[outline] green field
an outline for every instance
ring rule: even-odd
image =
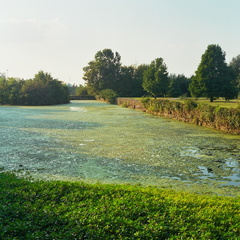
[[[210,102],[209,99],[203,98],[197,98],[199,99],[191,98],[156,98],[158,99],[162,99],[166,100],[175,101],[183,103],[187,100],[185,99],[192,99],[202,103],[208,104],[214,106],[219,106],[229,108],[235,108],[240,106],[240,98],[228,101],[226,101],[222,98],[220,98],[216,100],[213,101],[215,102]],[[135,98],[133,99],[139,100],[143,99],[141,98]]]
[[[105,239],[210,239],[239,239],[240,231],[240,199],[233,197],[222,197],[193,194],[158,188],[147,188],[129,185],[116,185],[90,184],[73,182],[53,181],[29,181],[17,178],[12,174],[0,173],[0,239],[53,239]]]
[[[215,100],[214,102],[210,102],[209,99],[204,98],[200,98],[196,100],[198,102],[208,104],[213,106],[217,106],[229,108],[235,108],[239,106],[240,106],[240,101],[239,97],[238,99],[231,100],[229,101],[225,101],[225,100],[220,98],[220,99]],[[173,101],[176,101],[184,103],[186,99],[176,98],[163,98],[166,99]],[[195,100],[194,97],[193,99]],[[160,97],[159,99],[161,99]]]

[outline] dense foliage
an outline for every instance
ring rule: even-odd
[[[189,89],[190,79],[189,79],[182,74],[177,75],[173,74],[172,73],[169,77],[169,84],[168,91],[167,95],[170,97],[174,97],[176,98],[180,96],[185,97],[189,97],[190,95]]]
[[[12,175],[1,173],[0,178],[0,239],[50,239],[70,239],[130,239],[226,239],[236,239],[240,234],[240,217],[239,213],[240,205],[239,198],[208,196],[192,194],[185,192],[175,192],[171,190],[152,188],[144,188],[127,185],[89,185],[84,183],[31,181],[19,179]]]
[[[111,49],[106,49],[97,52],[93,61],[89,62],[87,66],[83,69],[85,73],[84,78],[89,94],[98,95],[103,89],[112,89],[119,97],[139,97],[149,95],[156,97],[166,96],[171,97],[191,96],[196,97],[207,97],[212,101],[216,98],[223,97],[227,100],[237,98],[240,87],[240,57],[233,58],[229,65],[226,64],[225,59],[225,54],[219,45],[211,44],[207,49],[203,55],[195,75],[190,78],[185,77],[183,74],[168,74],[167,67],[162,58],[157,58],[149,64],[144,64],[137,66],[123,66],[121,63],[121,57],[119,53],[113,53]]]
[[[101,91],[99,95],[99,97],[112,104],[116,103],[115,102],[116,97],[117,99],[117,94],[114,90],[110,89],[105,89]]]
[[[240,55],[239,55],[235,57],[231,60],[231,61],[229,65],[232,70],[234,74],[234,82],[237,87],[238,91],[240,91]]]
[[[205,52],[202,56],[201,61],[196,72],[196,74],[193,78],[192,82],[190,85],[190,89],[192,96],[203,96],[209,98],[211,102],[215,99],[213,98],[225,97],[227,100],[232,99],[237,97],[238,93],[235,83],[233,73],[231,68],[226,65],[225,58],[225,54],[219,45],[209,45]]]
[[[121,96],[133,97],[138,96],[142,96],[146,94],[146,93],[143,88],[142,84],[143,80],[143,76],[144,72],[148,67],[148,65],[143,64],[136,67],[137,66],[121,66],[120,85],[119,89],[117,91],[118,95]]]
[[[5,77],[0,77],[0,104],[23,105],[49,105],[58,104],[69,103],[69,89],[66,85],[59,81],[55,79],[53,79],[51,75],[40,70],[33,79],[27,80],[17,80],[13,78],[6,79]]]
[[[120,74],[120,70],[121,62],[120,64],[121,57],[117,52],[114,54],[111,49],[104,49],[103,51],[99,51],[96,53],[94,61],[89,62],[87,66],[83,69],[85,73],[83,79],[88,82],[87,83],[89,90],[90,94],[97,94],[102,90],[109,88],[109,89],[116,90],[119,86]]]
[[[144,64],[137,66],[124,66],[120,63],[121,58],[119,53],[113,53],[111,49],[105,49],[96,53],[94,61],[89,62],[87,66],[83,69],[85,73],[84,78],[89,93],[95,95],[99,95],[102,90],[111,89],[119,96],[130,97],[143,96],[149,94],[155,97],[160,96],[173,95],[178,97],[182,95],[188,95],[188,90],[189,80],[183,75],[171,75],[171,78],[168,78],[168,74],[166,64],[164,63],[162,58],[155,59],[150,65]],[[168,84],[171,79],[171,85]]]
[[[106,49],[97,52],[94,58],[94,60],[89,62],[88,66],[84,67],[84,75],[83,79],[86,81],[86,85],[89,94],[95,95],[99,95],[101,91],[107,89],[111,89],[116,92],[118,96],[141,96],[145,93],[142,87],[142,83],[143,73],[147,66],[148,65],[141,65],[137,67],[131,66],[122,66],[121,61],[121,57],[118,52],[114,53],[111,49]]]
[[[168,89],[169,82],[167,68],[162,58],[158,58],[153,61],[152,61],[150,65],[145,71],[143,77],[143,86],[144,90],[148,92],[150,94],[155,98],[158,96],[163,97],[161,96],[166,96]]]

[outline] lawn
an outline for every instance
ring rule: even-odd
[[[210,100],[205,98],[197,98],[199,99],[191,98],[158,98],[156,99],[161,99],[173,101],[177,101],[183,103],[187,100],[185,99],[192,99],[197,101],[198,102],[205,103],[214,106],[218,106],[228,108],[235,108],[240,106],[240,98],[231,100],[229,101],[224,100],[226,99],[220,98],[213,101],[215,102],[210,102]],[[133,99],[140,100],[140,102],[142,98],[135,98]]]
[[[210,102],[209,100],[210,99],[200,98],[196,100],[199,102],[204,103],[214,106],[218,106],[228,108],[235,108],[239,106],[240,106],[240,99],[236,99],[228,101],[224,101],[226,100],[220,98],[220,99],[215,100],[214,102]],[[184,102],[184,100],[180,99],[176,99],[178,102],[179,101]],[[174,98],[170,100],[175,100]]]

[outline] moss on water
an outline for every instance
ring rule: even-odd
[[[125,183],[161,186],[197,192],[205,192],[224,195],[240,195],[240,164],[240,151],[239,136],[233,136],[196,126],[154,116],[149,114],[96,101],[73,101],[69,104],[57,106],[35,107],[1,107],[0,120],[1,124],[0,131],[2,137],[0,141],[0,168],[4,168],[4,171],[11,170],[29,171],[33,175],[45,178],[49,177],[58,179],[65,178],[83,180],[88,182]]]

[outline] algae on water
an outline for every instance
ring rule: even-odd
[[[35,176],[48,179],[77,179],[92,182],[125,183],[160,186],[181,189],[187,189],[199,192],[210,192],[222,194],[239,194],[240,178],[240,137],[225,134],[209,129],[154,116],[141,112],[97,101],[73,101],[69,104],[56,106],[34,107],[20,107],[0,106],[0,171],[18,170],[22,174],[29,173]]]

